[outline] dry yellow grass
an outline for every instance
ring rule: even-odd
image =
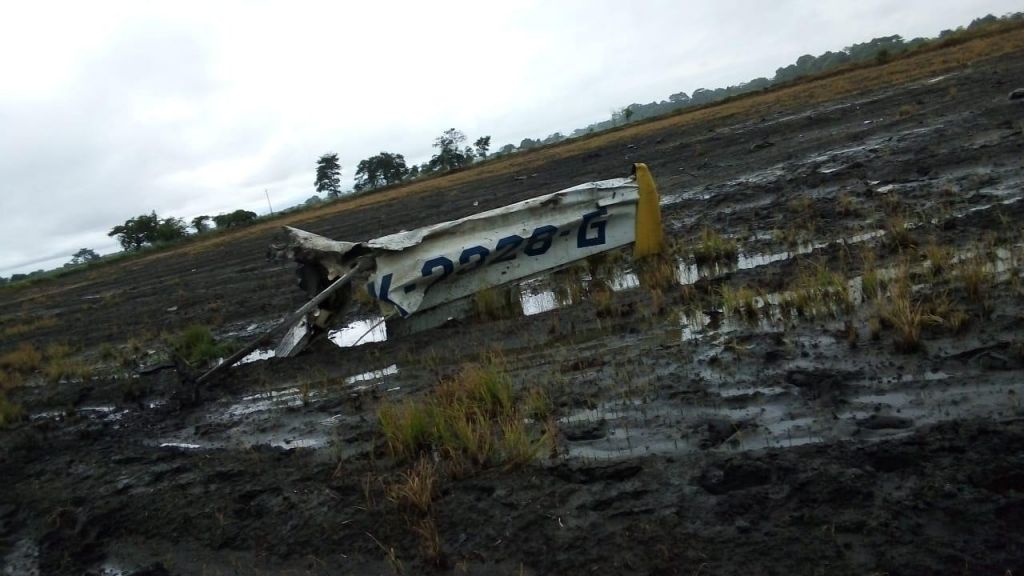
[[[26,373],[39,369],[42,363],[43,356],[41,352],[32,345],[28,343],[22,343],[14,350],[6,353],[0,356],[0,369],[7,369],[15,372]]]
[[[4,326],[0,332],[3,338],[11,338],[55,326],[57,323],[56,319],[52,317],[46,317],[20,323]]]
[[[511,468],[523,466],[535,460],[554,440],[535,426],[528,426],[525,416],[531,408],[529,398],[525,402],[514,394],[511,380],[505,372],[501,358],[491,357],[483,365],[467,365],[454,377],[438,384],[431,394],[416,401],[410,400],[400,403],[384,402],[378,411],[380,430],[393,456],[409,461],[428,453],[436,453],[445,461],[448,472],[457,475],[474,468],[500,466]]]
[[[6,394],[0,390],[0,429],[5,428],[24,419],[25,412],[22,406],[7,399]]]
[[[428,457],[422,457],[402,475],[400,481],[390,486],[387,495],[390,500],[424,514],[429,512],[437,492],[438,474],[436,467]]]

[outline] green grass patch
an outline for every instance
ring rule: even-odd
[[[4,392],[0,390],[0,428],[6,428],[25,419],[24,409],[19,405],[9,400]]]
[[[802,267],[795,281],[790,285],[789,292],[784,299],[784,306],[805,317],[816,317],[822,314],[832,314],[838,317],[840,313],[850,313],[854,307],[847,280],[841,273],[831,270],[822,263]]]
[[[0,329],[0,334],[4,338],[12,338],[40,330],[53,327],[57,324],[57,319],[50,317],[33,320],[28,322],[9,325]]]
[[[536,459],[553,440],[551,434],[536,424],[527,422],[527,415],[551,412],[535,394],[520,398],[514,393],[512,382],[498,360],[492,359],[482,364],[464,366],[455,377],[441,381],[431,395],[417,400],[408,399],[399,403],[385,402],[378,411],[380,429],[391,454],[398,459],[412,461],[424,455],[438,454],[449,464],[449,471],[500,466],[519,467]]]
[[[509,287],[490,287],[476,292],[473,296],[474,313],[479,320],[496,320],[511,317],[522,311],[517,292]]]
[[[232,349],[231,345],[217,341],[208,327],[201,325],[191,325],[181,332],[168,338],[172,352],[194,366],[204,365],[231,353]]]
[[[723,307],[723,313],[730,315],[739,316],[747,320],[752,321],[757,319],[759,312],[759,308],[757,304],[757,294],[751,289],[747,287],[733,288],[727,285],[722,285],[719,289]]]
[[[4,369],[24,374],[34,371],[40,368],[43,358],[43,354],[30,343],[22,343],[14,350],[6,353],[0,356],[0,369]]]
[[[698,244],[694,251],[694,256],[698,264],[706,264],[723,261],[732,261],[736,259],[738,255],[738,246],[735,240],[724,236],[714,231],[709,228],[705,227],[702,231]]]

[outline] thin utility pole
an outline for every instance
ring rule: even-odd
[[[270,200],[268,191],[265,188],[265,193],[268,204],[268,207],[271,215],[275,214],[274,213]]]

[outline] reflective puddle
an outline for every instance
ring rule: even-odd
[[[386,324],[382,315],[353,321],[344,327],[329,333],[329,339],[338,346],[343,348],[356,346],[373,342],[382,342],[387,340],[387,333]]]
[[[374,383],[379,380],[383,380],[390,376],[396,375],[400,372],[397,364],[392,364],[386,368],[365,372],[344,378],[344,383],[349,386],[353,386],[357,390],[365,389],[370,387],[370,383]]]
[[[386,324],[382,316],[374,316],[353,321],[341,328],[328,333],[329,340],[340,348],[354,347],[374,342],[382,342],[387,340],[387,333]],[[235,366],[275,358],[275,349],[258,349],[242,358]]]

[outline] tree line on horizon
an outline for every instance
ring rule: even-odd
[[[423,176],[442,173],[468,166],[477,160],[486,158],[489,152],[491,136],[481,136],[470,146],[462,146],[468,139],[463,132],[455,128],[446,129],[434,142],[432,146],[438,150],[429,160],[419,165],[408,166],[402,154],[383,151],[359,162],[356,167],[353,192],[361,192],[395,184]],[[324,154],[317,160],[316,177],[314,183],[317,193],[324,193],[329,199],[338,197],[343,194],[340,185],[342,168],[337,153],[329,152]],[[320,199],[313,197],[306,203],[314,203]]]
[[[460,147],[467,139],[462,131],[452,128],[445,131],[434,143],[439,152],[422,165],[409,168],[401,154],[383,152],[362,161],[357,165],[355,191],[365,191],[424,175],[443,172],[467,166],[477,159],[487,157],[491,136],[482,136],[475,141],[473,146]],[[154,211],[127,219],[124,223],[115,226],[106,234],[117,239],[124,253],[135,252],[145,248],[172,244],[191,236],[202,235],[215,228],[219,230],[244,227],[259,219],[255,212],[240,209],[229,213],[215,216],[202,215],[194,217],[189,223],[178,217],[161,217]],[[340,179],[341,169],[337,153],[328,153],[318,158],[314,185],[318,193],[325,193],[331,199],[341,195]],[[76,267],[100,260],[101,256],[89,248],[81,248],[64,267]],[[29,273],[12,275],[10,280],[0,277],[0,285],[31,278],[45,274],[45,269]]]
[[[972,20],[969,25],[941,31],[936,38],[917,37],[907,41],[898,35],[875,38],[867,42],[854,44],[839,51],[828,51],[817,56],[806,54],[800,57],[792,64],[778,68],[772,78],[761,77],[729,87],[713,89],[698,88],[691,93],[681,92],[672,94],[665,100],[645,104],[635,103],[613,110],[610,119],[573,131],[569,137],[577,137],[617,127],[635,121],[656,117],[690,107],[701,106],[743,94],[764,90],[780,84],[796,81],[804,77],[836,70],[848,66],[874,62],[883,63],[897,56],[932,45],[955,42],[960,38],[1003,25],[1024,22],[1024,12],[1017,12],[998,17],[991,14]],[[543,141],[524,140],[518,148],[532,147],[563,139],[557,132]]]
[[[635,103],[613,110],[609,119],[574,130],[568,137],[557,131],[542,139],[523,138],[518,145],[506,144],[495,151],[491,157],[503,156],[618,127],[632,122],[656,117],[689,108],[701,106],[743,94],[759,91],[814,75],[836,70],[848,66],[874,62],[883,63],[896,56],[931,45],[957,41],[962,37],[1002,25],[1024,22],[1024,11],[997,17],[991,14],[973,20],[969,25],[943,31],[935,38],[920,37],[905,41],[900,35],[885,36],[849,46],[839,51],[828,51],[817,56],[807,54],[800,57],[792,64],[778,68],[772,78],[761,77],[729,87],[713,89],[698,88],[690,94],[682,91],[669,95],[667,100],[643,104]],[[359,162],[356,170],[354,191],[360,192],[466,166],[476,160],[488,157],[490,137],[483,137],[475,143],[476,148],[459,148],[465,140],[464,133],[452,128],[435,140],[434,147],[440,150],[428,162],[409,168],[401,154],[384,152]],[[340,170],[337,154],[328,153],[318,160],[317,192],[328,192],[328,198],[340,195]],[[332,184],[329,176],[321,180],[320,172],[322,165],[337,173],[338,180]],[[320,200],[315,196],[306,202],[311,204]]]
[[[215,229],[230,229],[246,226],[256,221],[259,216],[254,212],[240,209],[232,212],[215,216],[202,215],[192,218],[189,224],[183,218],[169,217],[161,217],[154,211],[127,219],[124,223],[113,227],[106,235],[116,237],[124,253],[136,252],[146,248],[170,245],[189,237],[207,233]],[[75,268],[99,261],[104,258],[91,248],[80,248],[62,268]],[[46,275],[49,271],[42,269],[27,273],[16,273],[7,278],[0,276],[0,286]]]

